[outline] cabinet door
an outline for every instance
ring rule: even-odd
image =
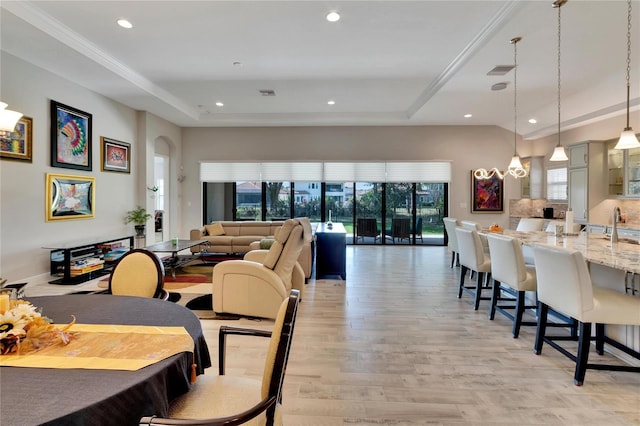
[[[524,168],[527,172],[527,175],[521,179],[521,198],[531,198],[530,184],[531,166],[531,158],[522,158],[521,162]]]
[[[612,142],[607,145],[607,162],[608,184],[608,195],[619,196],[625,195],[623,194],[624,164],[624,151],[614,149],[616,143]]]
[[[584,168],[569,170],[569,206],[574,212],[574,219],[579,223],[585,223],[588,219],[587,215],[588,189],[588,170]]]
[[[634,148],[627,151],[628,158],[627,169],[627,188],[626,195],[632,197],[636,197],[640,196],[640,148]]]
[[[569,147],[569,168],[580,167],[588,167],[588,144],[584,143]]]

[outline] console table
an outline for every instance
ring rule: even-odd
[[[62,275],[62,277],[49,282],[51,284],[75,285],[110,273],[113,266],[119,256],[109,257],[108,253],[116,248],[122,250],[121,254],[133,247],[134,237],[129,235],[124,237],[93,240],[89,242],[75,242],[66,244],[50,245],[43,247],[50,250],[50,272],[52,276]]]
[[[339,276],[346,281],[346,230],[342,223],[333,223],[330,229],[327,223],[319,223],[315,231],[316,241],[316,278],[328,276]]]

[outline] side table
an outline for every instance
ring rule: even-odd
[[[326,223],[319,223],[315,231],[316,239],[316,278],[331,276],[340,276],[341,279],[346,280],[346,231],[342,223],[333,223],[330,229]]]

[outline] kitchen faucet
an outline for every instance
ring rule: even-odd
[[[620,221],[621,217],[621,212],[619,207],[614,207],[614,208],[612,212],[612,224],[611,239],[611,243],[617,243],[618,241],[617,223]]]

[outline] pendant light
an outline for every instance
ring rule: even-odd
[[[626,126],[622,132],[620,137],[614,149],[627,149],[640,147],[640,143],[634,133],[629,123],[630,97],[630,78],[631,56],[631,12],[632,8],[631,4],[631,0],[628,0],[627,34],[627,57],[626,80],[626,93],[627,97],[626,110]]]
[[[558,126],[558,142],[549,161],[567,161],[568,158],[564,149],[560,142],[561,112],[561,34],[561,8],[568,0],[557,0],[553,2],[553,7],[558,9],[557,40],[557,76],[558,74],[557,83],[557,104]]]
[[[506,173],[495,167],[489,170],[482,168],[474,170],[474,177],[479,180],[492,178],[495,176],[502,180],[507,174],[517,178],[521,178],[527,176],[527,171],[522,165],[520,158],[517,153],[517,49],[516,45],[521,39],[521,37],[516,37],[510,40],[510,43],[514,45],[514,154],[508,167]]]
[[[527,176],[527,171],[522,165],[520,158],[517,153],[517,44],[521,39],[521,37],[515,37],[509,41],[514,47],[514,154],[508,167],[507,173],[515,178],[521,178]]]

